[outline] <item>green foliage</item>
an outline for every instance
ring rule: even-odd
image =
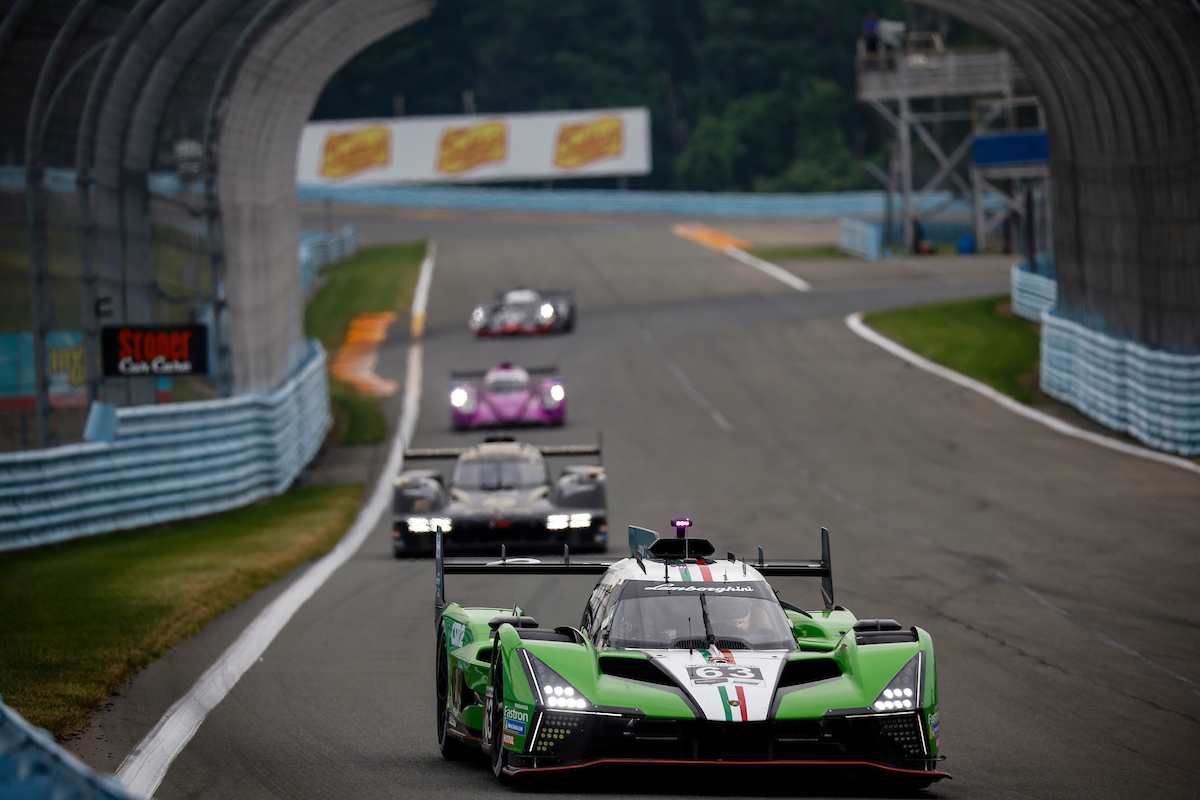
[[[6,702],[33,723],[60,737],[80,728],[89,712],[99,708],[130,676],[212,620],[296,567],[329,551],[354,519],[362,493],[359,486],[300,487],[270,501],[211,517],[129,532],[96,536],[40,549],[0,555],[0,692]]]
[[[1007,297],[989,298],[871,314],[866,317],[868,324],[920,355],[983,382],[1021,402],[1045,402],[1045,397],[1037,388],[1040,336],[1037,325],[1012,315]]]
[[[404,94],[407,115],[461,114],[463,90],[472,90],[480,113],[642,105],[651,109],[654,173],[638,182],[645,187],[734,191],[821,191],[867,187],[858,162],[876,155],[883,145],[884,130],[865,107],[854,100],[854,49],[864,17],[873,9],[892,19],[906,19],[909,10],[898,0],[548,0],[440,0],[429,19],[386,38],[361,53],[333,77],[313,114],[317,119],[392,116],[394,95]]]

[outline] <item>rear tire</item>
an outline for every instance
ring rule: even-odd
[[[471,756],[471,750],[459,740],[449,733],[449,712],[448,708],[449,690],[449,678],[448,653],[443,626],[439,624],[437,640],[436,673],[436,721],[440,752],[447,761],[458,761],[465,760]]]

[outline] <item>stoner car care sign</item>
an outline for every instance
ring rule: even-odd
[[[200,325],[179,326],[107,326],[102,329],[102,350],[104,375],[110,377],[166,376],[207,374],[207,327]]]

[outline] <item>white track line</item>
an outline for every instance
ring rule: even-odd
[[[722,413],[695,387],[687,376],[673,360],[665,359],[669,370],[688,396],[710,415],[718,427],[727,432],[732,432],[734,427]]]
[[[721,251],[741,262],[753,267],[799,291],[806,292],[811,291],[811,285],[792,273],[770,262],[764,260],[733,246],[727,246]]]
[[[332,574],[352,557],[373,530],[392,499],[392,481],[402,467],[405,443],[411,440],[417,423],[422,388],[423,346],[419,340],[410,343],[407,356],[405,390],[400,421],[391,443],[386,463],[369,497],[352,525],[333,550],[314,564],[254,619],[183,697],[172,705],[154,727],[135,747],[114,775],[135,795],[149,797],[158,789],[171,764],[195,734],[208,713],[220,703],[243,675],[258,659],[292,617]],[[414,317],[419,304],[422,315],[427,299],[433,267],[434,242],[430,242],[428,256],[423,264],[414,299]]]
[[[920,368],[982,395],[1011,411],[1045,426],[1063,435],[1084,440],[1103,447],[1130,455],[1172,466],[1200,474],[1200,465],[1187,459],[1162,453],[1085,430],[1025,405],[980,382],[937,364],[911,351],[867,326],[863,321],[863,312],[856,312],[845,317],[845,324],[857,335]]]

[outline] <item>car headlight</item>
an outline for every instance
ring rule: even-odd
[[[565,398],[565,388],[560,384],[555,384],[551,386],[549,393],[553,401],[560,402]]]
[[[525,650],[525,655],[532,670],[535,687],[542,705],[549,709],[572,711],[586,710],[592,707],[592,703],[585,698],[581,692],[537,657]]]
[[[450,398],[451,405],[457,409],[461,409],[468,404],[470,397],[469,393],[464,388],[456,388],[451,391]]]
[[[409,532],[414,533],[426,533],[435,532],[439,530],[443,532],[450,532],[452,528],[452,519],[443,517],[437,518],[410,517],[407,523]]]
[[[553,305],[549,303],[545,303],[540,306],[539,313],[540,317],[545,320],[551,319],[555,314],[555,310]]]
[[[575,513],[570,516],[569,524],[571,528],[585,528],[590,527],[592,521],[592,517],[590,513]]]
[[[565,514],[554,514],[547,517],[546,526],[548,530],[562,530],[569,527],[571,515]]]
[[[487,311],[485,307],[479,306],[474,309],[471,315],[470,323],[473,328],[478,328],[483,326],[487,318]]]
[[[899,711],[915,709],[921,707],[922,653],[918,653],[911,658],[877,698],[872,706],[875,711]]]

